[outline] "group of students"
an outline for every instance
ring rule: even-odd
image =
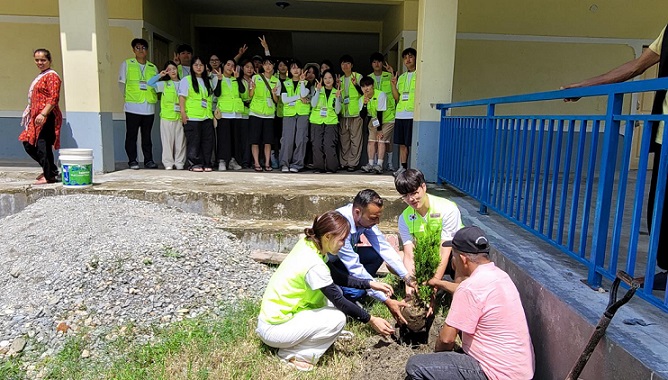
[[[394,288],[374,279],[383,261],[404,282],[407,296],[411,297],[417,286],[415,278],[415,241],[429,231],[440,234],[440,263],[428,285],[453,294],[449,312],[435,344],[434,353],[412,356],[406,363],[406,379],[492,379],[517,380],[533,378],[535,367],[533,346],[519,293],[509,276],[490,260],[490,243],[480,227],[463,225],[459,208],[454,202],[427,193],[424,176],[418,169],[408,169],[395,177],[395,187],[407,206],[398,219],[398,227],[403,246],[403,256],[388,243],[378,226],[382,214],[383,200],[375,191],[368,189],[358,192],[352,203],[316,217],[313,222],[272,276],[263,295],[256,332],[264,343],[277,349],[277,355],[282,361],[298,370],[310,371],[329,347],[339,338],[350,338],[350,333],[345,331],[346,316],[363,323],[368,323],[377,333],[388,336],[394,333],[393,325],[381,318],[370,315],[357,301],[368,295],[385,304],[399,325],[407,323],[400,311],[408,303],[393,298]],[[369,244],[359,244],[363,234]],[[455,344],[457,336],[461,337],[461,348]]]
[[[130,169],[139,169],[137,146],[137,138],[140,133],[145,168],[157,168],[152,152],[151,134],[156,104],[160,100],[160,124],[162,147],[162,163],[166,169],[188,169],[192,171],[206,171],[251,168],[259,172],[280,168],[284,172],[298,172],[311,167],[315,172],[332,173],[342,169],[352,172],[360,169],[368,173],[382,174],[386,156],[394,142],[400,146],[399,173],[407,168],[408,150],[411,143],[415,88],[416,50],[408,47],[401,55],[408,71],[400,75],[387,63],[381,53],[373,53],[370,58],[374,73],[365,76],[353,71],[354,62],[350,54],[340,57],[341,75],[336,74],[330,61],[304,64],[295,59],[276,59],[270,55],[266,40],[261,36],[260,40],[266,55],[243,59],[248,46],[241,47],[237,56],[224,60],[213,54],[207,61],[194,54],[190,45],[179,45],[173,60],[167,62],[161,71],[147,59],[148,42],[135,38],[131,43],[135,56],[123,62],[119,72],[119,85],[125,99],[126,129],[125,148]],[[367,150],[369,159],[367,163],[360,165],[365,126],[369,130]]]

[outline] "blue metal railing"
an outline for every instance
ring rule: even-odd
[[[481,204],[481,212],[486,213],[488,208],[505,217],[584,264],[588,269],[588,283],[593,287],[600,287],[603,276],[613,280],[619,267],[633,276],[640,267],[646,277],[645,287],[637,294],[664,311],[668,311],[668,291],[661,297],[652,288],[655,271],[660,222],[668,172],[668,149],[661,149],[658,177],[653,211],[651,234],[647,235],[643,220],[646,198],[652,122],[668,120],[668,115],[649,115],[625,114],[623,110],[624,95],[659,90],[668,88],[668,78],[616,84],[435,105],[441,112],[441,128],[438,176],[440,180],[477,199]],[[509,104],[555,101],[561,102],[565,98],[582,98],[601,96],[607,97],[606,113],[590,115],[499,115],[496,108]],[[486,106],[486,114],[477,116],[453,116],[453,110],[463,108],[470,112],[481,106]],[[631,168],[633,136],[637,136],[639,147],[637,170]],[[662,133],[663,141],[668,141],[668,127]]]

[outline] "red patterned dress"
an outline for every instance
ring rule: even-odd
[[[53,69],[47,69],[36,77],[31,85],[28,97],[29,102],[23,115],[22,124],[24,130],[19,136],[19,141],[27,142],[33,145],[37,145],[37,140],[43,125],[35,125],[35,119],[41,112],[47,104],[53,105],[52,112],[55,118],[55,140],[53,145],[54,149],[60,149],[60,133],[62,122],[62,114],[58,105],[61,84],[62,82],[58,74]]]

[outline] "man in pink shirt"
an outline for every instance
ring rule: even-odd
[[[517,289],[507,274],[489,260],[490,245],[482,229],[475,226],[460,229],[454,236],[452,241],[454,264],[468,278],[460,283],[454,294],[450,310],[435,345],[436,353],[417,355],[410,358],[406,364],[407,379],[423,379],[427,380],[448,379],[466,379],[515,380],[532,379],[534,374],[534,354],[525,315]],[[463,354],[454,351],[456,336],[461,332]],[[443,288],[442,280],[432,279],[428,284]]]

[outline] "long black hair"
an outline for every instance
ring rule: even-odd
[[[195,92],[199,94],[200,93],[198,81],[193,69],[194,64],[198,61],[204,66],[204,70],[201,77],[207,90],[207,94],[212,94],[211,86],[209,80],[209,73],[205,62],[201,58],[200,56],[196,56],[191,59],[190,73],[192,86]]]

